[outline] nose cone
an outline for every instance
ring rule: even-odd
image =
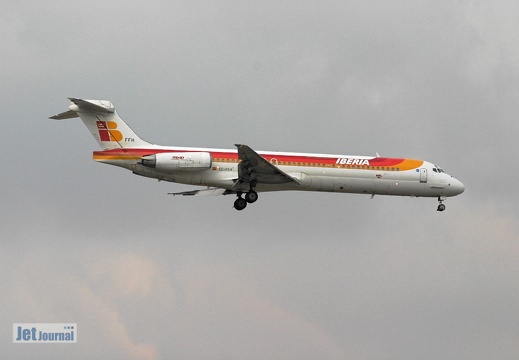
[[[455,196],[460,194],[464,192],[465,188],[464,184],[460,181],[452,177],[449,181],[449,196]]]

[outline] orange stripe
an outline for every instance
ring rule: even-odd
[[[401,171],[410,170],[418,168],[423,165],[424,162],[422,160],[406,159],[404,161],[397,166]]]
[[[137,160],[141,158],[141,157],[133,155],[118,155],[102,154],[104,155],[95,154],[93,157],[94,160]]]

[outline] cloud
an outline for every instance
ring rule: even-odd
[[[131,335],[132,317],[125,313],[125,304],[132,303],[132,310],[136,311],[153,297],[154,301],[161,297],[167,297],[166,303],[161,303],[166,307],[172,297],[163,278],[157,274],[157,267],[148,259],[133,253],[117,254],[111,248],[91,252],[89,259],[78,255],[75,260],[85,260],[65,267],[62,261],[49,261],[54,252],[38,249],[18,255],[14,258],[3,256],[11,274],[8,289],[10,295],[9,299],[4,299],[2,308],[11,310],[3,316],[3,320],[11,319],[15,322],[78,322],[78,343],[79,351],[92,357],[110,355],[116,357],[123,355],[127,358],[138,359],[157,359],[156,344],[149,338],[144,340],[140,337]],[[42,352],[44,356],[53,352]]]
[[[0,255],[1,317],[4,324],[28,321],[75,321],[79,327],[79,343],[71,347],[13,347],[9,326],[1,327],[0,340],[7,357],[26,358],[306,358],[435,358],[456,359],[517,358],[519,353],[516,327],[519,274],[517,255],[519,208],[512,195],[517,148],[518,25],[514,2],[288,2],[157,2],[150,4],[119,2],[83,4],[61,0],[44,7],[34,1],[6,2],[0,20],[5,56],[1,57],[2,137],[0,144],[3,153],[0,223],[3,251]],[[417,157],[435,162],[467,185],[464,195],[448,200],[445,213],[436,213],[436,200],[295,192],[262,194],[259,201],[238,214],[232,207],[233,197],[169,198],[166,192],[188,190],[188,185],[153,182],[117,168],[92,163],[91,152],[97,145],[79,120],[53,122],[46,118],[67,108],[66,96],[110,99],[136,132],[155,143],[230,148],[239,141],[258,149]]]
[[[189,259],[177,277],[178,283],[184,294],[182,304],[182,329],[189,334],[182,342],[186,348],[186,353],[206,358],[211,354],[216,358],[223,358],[227,357],[252,359],[265,357],[277,359],[296,356],[302,358],[317,357],[334,359],[347,358],[346,353],[334,337],[311,321],[272,301],[266,293],[240,275],[240,269],[232,264],[211,263],[208,259]],[[204,343],[204,349],[197,350],[196,341]]]

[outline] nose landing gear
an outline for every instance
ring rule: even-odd
[[[443,203],[446,199],[446,197],[444,196],[440,196],[439,198],[438,196],[438,200],[439,204],[437,210],[438,211],[442,212],[443,211],[447,208],[446,207]]]

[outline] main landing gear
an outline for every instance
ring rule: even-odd
[[[251,190],[245,194],[245,198],[242,197],[243,192],[238,192],[237,194],[238,196],[234,203],[234,207],[235,209],[240,211],[244,209],[247,205],[249,203],[253,203],[257,201],[258,199],[258,194],[253,189],[249,189]]]
[[[443,211],[447,208],[446,207],[443,203],[446,199],[446,197],[444,196],[439,196],[438,199],[439,204],[437,210],[438,211],[442,212]]]

